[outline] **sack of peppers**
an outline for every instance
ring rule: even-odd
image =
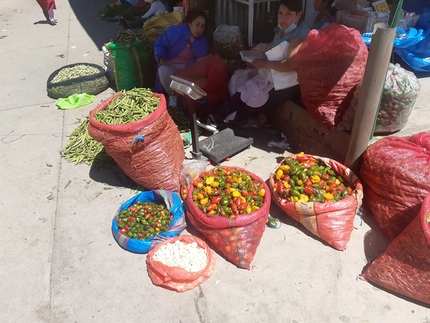
[[[358,208],[362,204],[363,190],[361,182],[352,171],[336,161],[331,159],[299,153],[285,158],[273,171],[270,176],[270,187],[274,201],[291,217],[302,224],[307,229],[336,249],[341,250],[345,249],[353,229],[353,222]]]
[[[399,65],[390,63],[388,69],[383,90],[381,96],[381,100],[374,131],[376,133],[390,133],[398,131],[406,126],[409,116],[412,111],[421,87],[418,78],[411,72],[406,70]],[[349,105],[337,127],[339,130],[348,131],[352,130],[353,123],[361,92],[361,84],[359,84],[356,89]]]
[[[214,246],[220,252],[229,260],[240,268],[249,269],[264,231],[269,213],[271,194],[265,182],[257,176],[239,167],[216,167],[209,171],[203,172],[191,183],[186,199],[186,215],[195,228],[205,236]]]
[[[160,190],[141,192],[128,200],[121,205],[115,215],[112,221],[112,232],[115,239],[121,247],[129,251],[137,253],[146,253],[160,243],[178,235],[184,230],[186,226],[183,207],[180,197],[175,192]]]

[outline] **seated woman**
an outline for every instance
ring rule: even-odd
[[[314,0],[313,4],[314,8],[318,13],[311,28],[312,29],[318,29],[318,30],[324,27],[324,26],[336,21],[335,15],[336,13],[336,9],[333,5],[334,0]]]
[[[166,8],[164,4],[161,0],[143,0],[146,2],[151,4],[149,9],[148,10],[140,19],[132,20],[133,21],[127,20],[121,20],[121,22],[122,26],[126,29],[133,28],[142,28],[145,22],[156,14],[161,13],[166,11]]]
[[[193,63],[199,58],[206,56],[208,52],[208,44],[204,34],[207,23],[207,17],[204,11],[196,8],[189,10],[185,19],[185,24],[176,26],[172,26],[165,30],[154,43],[154,56],[158,64],[158,69],[156,77],[156,83],[153,90],[154,92],[165,93],[169,96],[169,106],[177,106],[177,98],[174,92],[170,89],[171,77],[177,70],[183,69]]]
[[[290,62],[299,49],[302,43],[310,31],[308,26],[303,22],[302,5],[302,0],[280,0],[278,12],[278,25],[275,29],[275,35],[271,47],[275,47],[285,41],[289,42],[286,55],[287,59],[282,61],[256,60],[249,64],[250,67],[257,69],[269,68],[281,72],[291,72]],[[251,116],[264,111],[270,108],[275,108],[283,103],[300,97],[300,88],[298,84],[291,87],[275,91],[273,87],[268,93],[268,99],[261,107],[251,107],[241,100],[241,92],[237,92],[229,99],[209,117],[208,123],[220,124],[227,122],[226,117],[232,115],[236,112],[234,119],[236,123],[245,121]]]

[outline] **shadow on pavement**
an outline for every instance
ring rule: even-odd
[[[104,44],[108,42],[117,35],[118,31],[123,28],[119,26],[114,22],[108,22],[101,19],[99,12],[107,6],[116,2],[115,0],[95,0],[90,2],[85,0],[69,0],[70,6],[81,25],[91,39],[100,50]]]

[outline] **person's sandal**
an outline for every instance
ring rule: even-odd
[[[57,24],[57,21],[55,19],[51,18],[47,20],[50,25],[53,26]]]

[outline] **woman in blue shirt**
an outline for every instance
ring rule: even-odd
[[[285,41],[289,42],[286,54],[286,59],[281,61],[255,60],[251,63],[248,63],[250,67],[257,69],[268,68],[281,72],[288,72],[292,71],[290,64],[291,61],[310,31],[309,27],[304,23],[302,10],[303,6],[302,0],[280,0],[278,12],[278,25],[275,29],[275,35],[272,44],[272,48],[280,44]],[[300,98],[300,88],[298,84],[291,87],[277,91],[273,88],[268,93],[268,100],[262,106],[257,108],[248,106],[241,98],[241,93],[237,92],[219,108],[216,112],[209,116],[208,123],[221,124],[226,121],[226,117],[236,112],[234,119],[235,123],[244,121],[251,116],[259,112],[263,112],[269,108],[274,108],[289,100]]]
[[[208,51],[208,44],[204,34],[207,23],[207,17],[204,11],[199,9],[190,9],[185,19],[185,24],[176,26],[172,26],[165,30],[159,37],[154,44],[154,54],[155,58],[158,63],[157,77],[154,92],[165,93],[169,96],[169,106],[177,106],[175,93],[170,88],[171,77],[178,69],[183,69],[193,63],[198,59],[207,55]]]

